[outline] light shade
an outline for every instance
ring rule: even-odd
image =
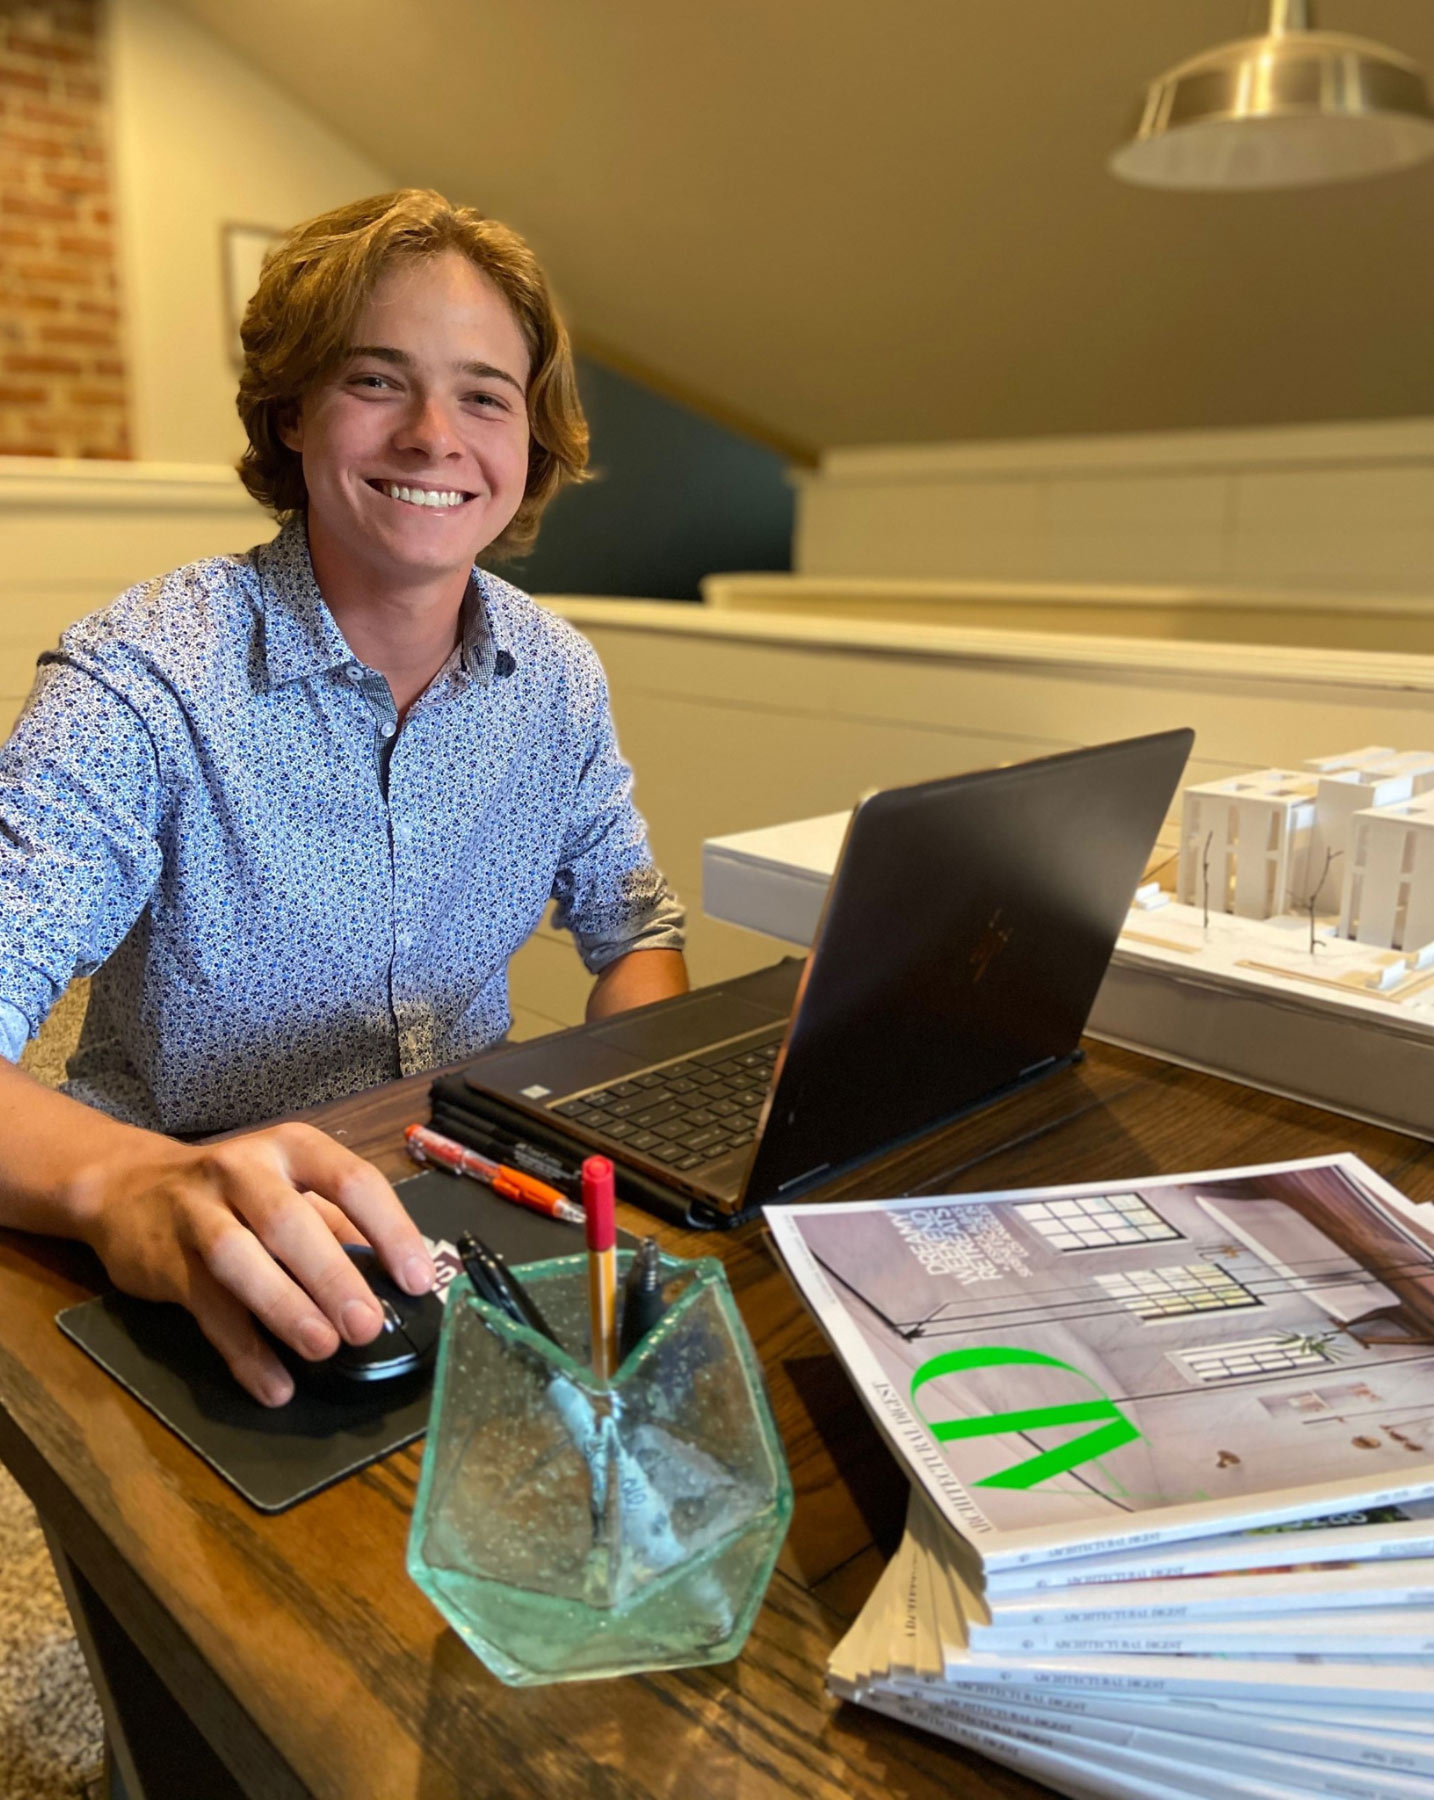
[[[1309,29],[1303,0],[1273,0],[1270,34],[1225,44],[1173,68],[1151,84],[1134,138],[1115,151],[1108,166],[1121,179],[1142,185],[1191,190],[1267,189],[1317,184],[1392,172],[1434,155],[1434,119],[1420,68],[1407,58],[1367,40]]]

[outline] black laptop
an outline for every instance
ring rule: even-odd
[[[810,955],[603,1021],[491,1051],[463,1072],[465,1103],[544,1144],[610,1155],[643,1193],[673,1196],[694,1222],[728,1224],[981,1106],[1073,1059],[1114,944],[1187,760],[1194,733],[1183,729],[871,794],[854,810]]]

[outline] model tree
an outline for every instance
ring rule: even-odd
[[[1307,913],[1309,921],[1309,948],[1312,956],[1321,946],[1318,942],[1316,924],[1316,910],[1318,899],[1333,863],[1340,853],[1327,848],[1323,865],[1307,896],[1299,902],[1298,909]]]

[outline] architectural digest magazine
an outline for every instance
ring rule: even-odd
[[[1352,1155],[1181,1176],[954,1197],[767,1207],[775,1244],[879,1425],[941,1516],[971,1545],[982,1569],[1013,1585],[1064,1558],[1102,1558],[1107,1570],[1173,1541],[1309,1519],[1353,1537],[1389,1518],[1426,1540],[1434,1477],[1434,1234],[1423,1213]],[[1377,1511],[1345,1529],[1339,1516],[1370,1507]]]

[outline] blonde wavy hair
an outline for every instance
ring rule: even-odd
[[[514,231],[470,208],[455,207],[433,190],[405,189],[353,202],[294,227],[266,256],[258,289],[246,308],[241,327],[244,360],[236,403],[249,443],[237,466],[246,489],[282,521],[304,511],[308,498],[299,454],[283,444],[279,431],[296,417],[305,395],[339,368],[352,341],[355,322],[382,276],[399,263],[456,250],[491,280],[509,304],[529,350],[531,372],[526,395],[530,432],[529,464],[524,496],[514,518],[484,554],[499,557],[521,554],[533,545],[543,511],[563,485],[585,479],[590,437],[578,395],[570,340],[533,251]]]

